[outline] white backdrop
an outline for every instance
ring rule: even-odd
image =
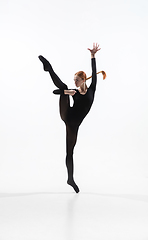
[[[96,55],[97,69],[106,71],[107,79],[103,81],[102,76],[98,76],[97,90],[94,103],[90,112],[80,128],[77,144],[75,150],[75,179],[82,190],[95,189],[103,192],[116,190],[124,192],[133,191],[133,185],[129,186],[129,182],[134,183],[136,178],[139,183],[138,189],[144,193],[145,189],[144,183],[148,176],[147,146],[148,124],[148,75],[147,71],[148,39],[147,17],[148,5],[147,0],[90,0],[86,1],[50,0],[22,0],[0,1],[0,24],[1,34],[0,43],[0,142],[0,192],[59,191],[70,191],[66,184],[67,174],[65,164],[65,127],[59,116],[59,97],[51,93],[55,88],[48,74],[43,71],[42,65],[38,59],[38,55],[43,55],[50,61],[55,71],[59,76],[70,88],[74,87],[73,77],[75,72],[82,70],[91,76],[90,52],[86,49],[92,47],[93,42],[99,42],[101,49]]]

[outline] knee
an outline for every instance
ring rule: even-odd
[[[72,166],[73,164],[73,156],[71,155],[67,155],[66,158],[66,165],[68,168]]]
[[[68,159],[72,159],[73,157],[73,150],[68,150],[66,156],[67,161]]]
[[[73,155],[73,151],[68,151],[66,156],[68,157],[66,158],[71,158]]]

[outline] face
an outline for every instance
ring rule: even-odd
[[[75,83],[76,87],[80,87],[81,85],[82,84],[86,81],[81,79],[83,78],[78,77],[80,76],[75,75],[74,78]]]

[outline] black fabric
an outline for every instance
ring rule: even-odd
[[[91,58],[92,68],[92,81],[90,86],[87,90],[86,94],[84,95],[80,94],[78,90],[77,89],[73,89],[77,92],[76,94],[72,96],[74,101],[73,107],[70,107],[69,96],[67,95],[63,95],[61,90],[64,88],[52,91],[56,94],[62,94],[62,96],[60,98],[60,112],[62,120],[67,124],[75,125],[80,125],[83,120],[88,113],[92,105],[96,88],[96,82],[97,78],[96,71],[96,62],[94,57],[92,60]],[[61,79],[58,85],[56,80],[56,86],[61,85]],[[65,86],[65,90],[68,89],[66,84]],[[52,75],[50,71],[50,75],[54,76]],[[54,81],[55,83],[55,78]]]
[[[44,70],[49,72],[54,84],[59,88],[58,90],[54,90],[53,93],[58,94],[60,94],[60,103],[59,101],[60,109],[60,113],[61,119],[65,122],[66,126],[66,163],[68,174],[68,179],[67,183],[73,187],[76,192],[79,192],[79,187],[75,184],[73,176],[74,171],[73,156],[73,152],[77,139],[78,130],[80,125],[85,117],[88,113],[92,105],[96,88],[96,82],[97,78],[96,71],[96,63],[95,58],[91,59],[92,71],[92,82],[85,95],[80,94],[78,90],[76,89],[75,88],[76,92],[73,97],[74,103],[72,107],[70,107],[70,102],[69,95],[64,95],[64,90],[68,89],[67,85],[62,82],[60,78],[56,75],[51,65],[46,59],[41,56],[38,58],[42,61],[44,68]]]
[[[64,94],[64,89],[57,89],[53,91],[53,93],[59,95],[60,94]]]

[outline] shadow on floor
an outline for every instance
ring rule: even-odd
[[[91,195],[101,197],[106,197],[123,198],[132,200],[148,202],[148,195],[132,194],[104,194],[92,192],[81,192],[77,195]],[[72,192],[71,193],[65,192],[31,192],[29,193],[0,193],[0,198],[9,197],[20,197],[24,196],[41,195],[67,195],[65,194],[69,195],[73,195],[76,193]]]

